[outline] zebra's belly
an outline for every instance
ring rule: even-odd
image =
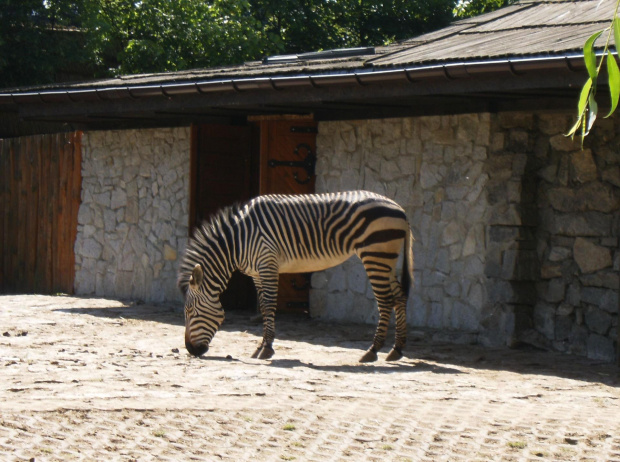
[[[320,271],[339,265],[348,259],[353,253],[349,254],[345,254],[337,256],[308,259],[297,259],[288,261],[280,262],[279,269],[279,273],[302,273]]]

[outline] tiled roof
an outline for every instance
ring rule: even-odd
[[[588,37],[593,33],[608,26],[614,14],[615,0],[582,0],[580,1],[524,1],[488,14],[456,22],[447,28],[411,39],[400,44],[402,49],[394,53],[368,60],[366,65],[385,66],[419,65],[429,63],[492,59],[508,57],[548,56],[580,51]]]
[[[245,63],[241,65],[167,73],[132,75],[94,81],[0,91],[0,137],[26,133],[27,124],[57,124],[78,129],[178,124],[235,120],[239,117],[287,114],[313,114],[317,120],[326,120],[485,111],[573,108],[586,75],[581,50],[588,37],[594,32],[609,27],[616,0],[539,1],[524,0],[494,12],[456,22],[446,28],[386,46],[356,50],[339,50]],[[605,45],[603,36],[596,45]],[[37,125],[27,133],[42,129]],[[600,95],[607,90],[599,86]]]

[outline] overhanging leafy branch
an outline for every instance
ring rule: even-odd
[[[616,0],[613,18],[609,27],[593,34],[586,40],[583,50],[584,59],[589,77],[582,88],[579,99],[577,112],[578,118],[567,135],[573,137],[581,130],[582,144],[584,138],[588,135],[598,115],[598,105],[595,98],[598,78],[604,62],[607,63],[608,84],[611,97],[611,108],[605,118],[610,117],[617,108],[620,96],[620,70],[616,59],[609,49],[612,34],[617,51],[620,44],[620,19],[618,15],[620,0]],[[599,63],[594,49],[595,43],[604,33],[608,33]]]

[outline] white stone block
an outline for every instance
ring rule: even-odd
[[[357,264],[351,265],[347,272],[348,288],[352,291],[361,294],[365,294],[367,289],[368,279],[364,266],[360,262]]]
[[[463,237],[463,233],[458,222],[452,221],[443,229],[441,243],[445,246],[453,244],[459,241],[462,241]]]
[[[331,294],[331,292],[341,292],[346,290],[347,286],[346,275],[344,270],[343,265],[339,265],[326,271],[329,279],[328,286],[328,290]]]
[[[312,273],[311,280],[311,285],[312,289],[323,289],[327,288],[328,281],[328,277],[325,272],[326,271],[322,271],[318,272]]]

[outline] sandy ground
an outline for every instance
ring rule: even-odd
[[[306,319],[279,318],[274,359],[267,361],[249,359],[260,338],[261,326],[251,323],[248,315],[230,316],[203,359],[191,358],[184,350],[182,316],[179,307],[126,304],[111,300],[41,296],[1,296],[0,305],[0,460],[15,461],[97,460],[372,461],[523,461],[556,460],[620,461],[620,383],[617,366],[534,350],[487,350],[478,346],[441,344],[420,340],[409,343],[403,360],[395,364],[384,362],[388,348],[373,365],[356,362],[371,341],[373,326],[327,324]]]

